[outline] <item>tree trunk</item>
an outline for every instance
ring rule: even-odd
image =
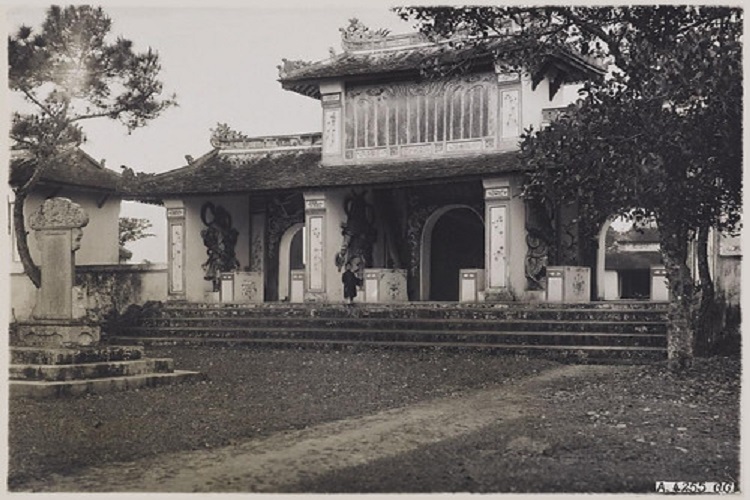
[[[41,284],[41,270],[34,262],[29,250],[28,241],[28,234],[26,230],[24,212],[24,207],[28,192],[22,189],[16,191],[13,209],[13,219],[15,231],[18,252],[25,272],[36,288],[40,288]]]
[[[715,305],[715,288],[710,273],[710,267],[708,259],[708,238],[710,231],[709,226],[702,226],[699,230],[696,244],[697,266],[698,276],[700,281],[699,296],[699,302],[694,313],[694,327],[696,339],[696,352],[700,355],[709,353],[719,333],[717,329],[721,329],[720,318],[716,317],[717,312]]]
[[[686,368],[692,364],[693,357],[694,335],[691,313],[694,292],[691,272],[687,265],[688,245],[688,230],[684,224],[658,221],[662,254],[664,261],[671,293],[668,316],[667,349],[669,367],[674,370]]]

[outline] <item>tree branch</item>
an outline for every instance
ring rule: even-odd
[[[96,118],[105,117],[111,117],[114,115],[118,115],[125,111],[124,108],[116,111],[104,112],[81,115],[74,118],[69,119],[67,123],[73,123],[79,121]]]
[[[587,21],[567,8],[556,9],[556,13],[574,24],[583,31],[602,40],[607,46],[615,62],[624,62],[624,58],[618,42],[608,34],[600,27]]]
[[[51,109],[40,101],[36,97],[28,88],[24,87],[19,87],[20,89],[29,100],[40,108],[44,112],[51,117],[55,116]]]

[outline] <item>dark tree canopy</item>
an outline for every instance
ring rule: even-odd
[[[131,41],[124,38],[115,38],[111,35],[112,21],[101,8],[82,6],[50,7],[39,31],[23,26],[8,38],[9,88],[23,97],[26,106],[12,113],[11,136],[14,148],[27,150],[35,160],[36,169],[26,182],[15,188],[14,220],[19,252],[26,273],[38,288],[41,273],[29,254],[23,210],[25,199],[39,180],[47,165],[54,163],[61,152],[80,145],[86,138],[81,123],[89,119],[106,118],[119,121],[130,131],[145,125],[175,103],[175,97],[162,97],[163,86],[159,78],[160,67],[158,54],[150,48],[144,52],[136,52]]]
[[[687,264],[689,240],[697,234],[705,239],[709,227],[731,232],[739,229],[742,196],[742,10],[737,8],[694,6],[639,6],[635,7],[549,7],[401,8],[396,10],[403,18],[415,21],[421,30],[434,39],[457,37],[465,43],[494,48],[495,57],[509,68],[533,73],[542,70],[545,56],[564,49],[597,58],[609,66],[607,78],[585,82],[578,102],[544,131],[528,130],[521,141],[521,161],[529,170],[525,196],[578,207],[580,222],[589,238],[608,216],[653,217],[660,228],[661,246],[672,292],[669,358],[684,364],[692,355],[693,332],[690,311],[694,299],[693,278]],[[711,281],[707,272],[701,275],[702,284]]]

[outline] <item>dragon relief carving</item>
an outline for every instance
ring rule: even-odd
[[[236,257],[235,248],[239,233],[232,225],[232,216],[224,207],[207,202],[201,207],[201,220],[206,227],[200,233],[203,240],[208,258],[202,265],[205,272],[204,279],[212,282],[214,292],[219,290],[221,273],[231,272],[239,268],[239,261]]]
[[[546,207],[539,201],[527,201],[526,237],[527,251],[525,262],[525,272],[528,290],[541,290],[545,289],[546,272],[554,242],[554,230],[550,215]]]
[[[349,263],[355,272],[360,271],[373,264],[373,247],[378,235],[374,223],[374,207],[366,201],[366,191],[352,191],[345,201],[345,212],[347,216],[346,222],[341,224],[342,234],[343,239],[341,248],[336,255],[335,262],[339,271]]]

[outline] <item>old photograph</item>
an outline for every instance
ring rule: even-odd
[[[14,493],[401,493],[740,494],[741,297],[743,142],[743,8],[739,5],[446,5],[324,2],[303,5],[285,0],[241,5],[16,4],[6,8],[8,113],[6,209],[8,345],[7,491]]]

